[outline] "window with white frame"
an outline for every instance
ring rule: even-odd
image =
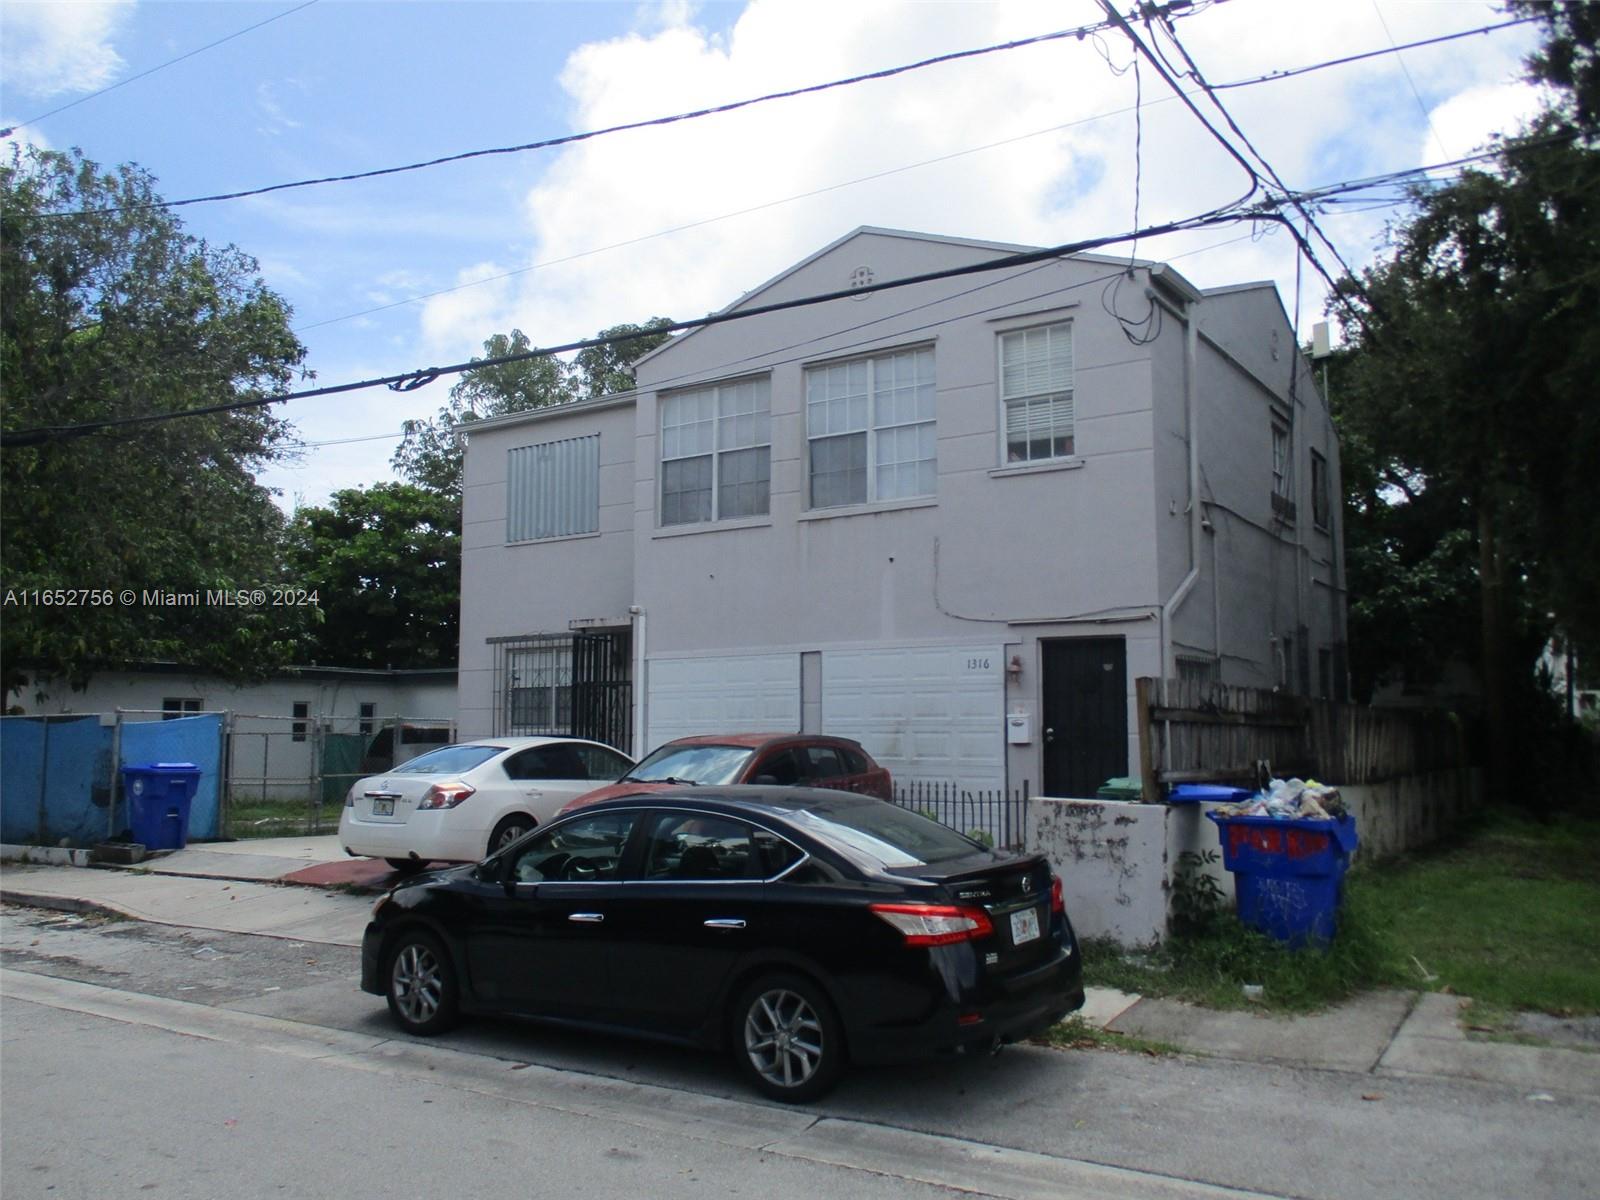
[[[517,542],[598,532],[600,436],[596,434],[509,449],[507,468],[507,542]]]
[[[1006,462],[1019,463],[1064,458],[1075,454],[1074,364],[1072,322],[1066,321],[1000,334],[1000,391],[1004,414]]]
[[[770,501],[770,377],[762,376],[662,395],[660,403],[661,452],[660,525],[666,526],[767,515]]]
[[[927,347],[807,368],[806,373],[807,427],[810,467],[809,507],[813,509],[932,496],[936,487],[936,392],[933,348]]]
[[[1288,424],[1274,417],[1271,426],[1272,451],[1271,470],[1271,504],[1274,514],[1286,520],[1294,520],[1294,506],[1291,495],[1292,482],[1290,473],[1291,461],[1291,438]]]

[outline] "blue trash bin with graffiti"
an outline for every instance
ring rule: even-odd
[[[1327,947],[1334,937],[1343,896],[1343,885],[1351,855],[1360,843],[1352,816],[1326,819],[1229,816],[1213,810],[1205,815],[1217,825],[1226,869],[1234,874],[1238,912],[1241,922],[1289,946]]]
[[[186,846],[191,805],[198,787],[202,770],[194,763],[156,763],[124,766],[122,772],[129,824],[134,840],[150,849],[180,849]]]

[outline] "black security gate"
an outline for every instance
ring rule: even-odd
[[[628,751],[631,744],[631,638],[628,630],[620,629],[602,632],[574,634],[573,646],[572,734]]]
[[[584,737],[629,752],[631,745],[631,631],[619,628],[568,634],[529,635],[489,640],[494,652],[495,735],[547,735]]]

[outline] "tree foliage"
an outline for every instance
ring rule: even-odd
[[[600,331],[599,338],[628,338],[581,351],[572,365],[546,354],[482,367],[465,372],[434,419],[405,421],[404,438],[392,459],[396,471],[413,484],[460,497],[463,453],[460,439],[465,427],[478,420],[626,391],[634,385],[631,363],[671,336],[660,329],[671,321],[657,317],[643,325],[624,324]],[[510,334],[495,334],[484,342],[484,361],[531,354],[535,348],[522,330],[513,329]]]
[[[1416,191],[1414,214],[1394,232],[1389,257],[1341,289],[1356,318],[1344,320],[1349,353],[1334,391],[1352,484],[1347,503],[1354,654],[1365,635],[1398,667],[1462,657],[1479,664],[1495,737],[1505,737],[1517,695],[1531,692],[1538,649],[1559,629],[1585,645],[1600,645],[1600,522],[1590,498],[1600,451],[1600,406],[1594,404],[1600,361],[1600,152],[1594,141],[1596,9],[1579,4],[1539,5],[1547,33],[1531,73],[1560,88],[1555,103],[1521,135],[1505,140],[1494,172],[1470,171],[1451,184]]]
[[[375,668],[449,666],[457,663],[460,555],[459,504],[443,493],[405,483],[387,483],[335,492],[327,506],[300,508],[291,525],[289,559],[298,577],[317,589],[324,620],[309,636],[304,658],[327,665]]]
[[[289,428],[264,408],[144,425],[86,437],[7,447],[0,456],[0,576],[9,598],[0,630],[0,671],[10,692],[28,666],[79,684],[94,670],[133,659],[178,659],[229,675],[254,676],[285,660],[292,651],[299,615],[269,608],[175,607],[144,602],[147,591],[244,590],[283,581],[279,548],[284,518],[252,473],[289,451]],[[9,431],[187,409],[283,391],[295,376],[305,351],[289,329],[289,308],[259,279],[255,261],[234,247],[215,248],[185,233],[177,218],[161,207],[152,176],[133,165],[104,170],[81,155],[28,148],[0,167],[0,369],[5,389],[3,425]],[[116,597],[112,603],[47,606],[30,598],[60,589],[92,589]]]

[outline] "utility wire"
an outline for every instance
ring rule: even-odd
[[[1293,193],[1272,166],[1252,143],[1204,78],[1197,65],[1178,39],[1170,24],[1163,23],[1163,29],[1189,68],[1189,77],[1193,79],[1278,188],[1328,247],[1350,278],[1357,279],[1354,269],[1344,260],[1337,247],[1319,227],[1309,209],[1293,199]],[[1289,220],[1282,222],[1313,267],[1329,286],[1330,291],[1366,329],[1364,318],[1343,295],[1336,281],[1318,257],[1308,238]],[[1244,161],[1235,147],[1210,122],[1203,122],[1214,137],[1240,161]],[[1131,27],[1122,21],[1123,29],[1138,47],[1145,48]],[[1158,62],[1157,68],[1176,91],[1179,87]],[[1185,102],[1198,116],[1198,109],[1185,97]],[[1252,169],[1252,176],[1260,183],[1260,175]],[[1109,8],[1109,0],[1102,0],[1113,13]]]
[[[1341,57],[1301,67],[1272,72],[1255,77],[1210,85],[1218,91],[1253,86],[1261,83],[1274,82],[1330,68],[1413,49],[1422,48],[1468,37],[1479,36],[1525,24],[1536,23],[1543,18],[1530,16],[1481,27],[1433,37],[1399,45],[1392,44],[1388,47]]]
[[[677,332],[933,281],[1042,262],[1130,240],[1248,221],[1268,220],[1292,228],[1292,221],[1277,209],[1300,202],[1311,202],[1411,179],[1425,179],[1431,173],[1577,139],[1581,133],[1572,130],[1457,159],[1326,186],[1291,196],[1265,198],[1253,206],[1227,205],[1184,219],[1162,225],[1009,256],[996,260],[747,309],[729,311],[625,335],[591,339],[504,356],[315,389],[233,401],[205,407],[62,426],[48,426],[0,432],[0,447],[35,445],[84,436],[104,430],[260,407],[287,401],[389,386],[392,390],[410,391],[445,375],[595,347],[628,343],[661,332]],[[890,318],[878,318],[854,328],[863,328]],[[1110,276],[1087,282],[1102,282]]]
[[[515,154],[572,144],[620,132],[662,126],[730,112],[760,104],[812,94],[896,76],[934,66],[1069,38],[1080,39],[1109,26],[1103,22],[972,49],[952,52],[885,69],[671,115],[632,122],[516,145],[467,151],[403,165],[302,180],[225,193],[156,202],[145,205],[57,213],[51,215],[64,217],[94,213],[177,207],[257,196],[286,190],[393,175],[481,157]]]
[[[297,333],[341,323],[523,275],[528,273],[712,224],[927,166],[1010,145],[1036,137],[1139,111],[1138,104],[1114,109],[1036,131],[869,174],[804,192],[533,264],[406,297],[358,311],[295,326]],[[1377,50],[1253,78],[1212,85],[1214,90],[1253,86],[1345,64],[1534,22],[1539,18],[1529,17]],[[1115,75],[1126,74],[1128,67],[1116,68],[1103,43],[1096,36],[1097,49]],[[1175,95],[1142,101],[1145,107],[1171,103],[1179,98]],[[1200,94],[1198,87],[1189,95]]]
[[[319,0],[305,0],[305,2],[202,46],[41,114],[0,131],[0,138],[12,136],[19,128],[36,124],[48,118],[127,85],[296,13],[315,4]]]
[[[191,409],[145,414],[69,425],[36,427],[17,431],[0,431],[0,447],[28,446],[80,437],[105,430],[161,423],[177,419],[258,408],[293,400],[340,394],[382,386],[398,392],[410,392],[449,375],[597,347],[622,344],[665,333],[681,332],[915,285],[1038,263],[1126,241],[1132,236],[1149,237],[1231,223],[1242,218],[1231,206],[1136,231],[1103,236],[892,280],[756,306],[719,312],[701,318],[658,325],[635,333],[588,339],[507,355],[418,370],[325,387],[229,401]],[[1282,219],[1263,211],[1259,219]]]

